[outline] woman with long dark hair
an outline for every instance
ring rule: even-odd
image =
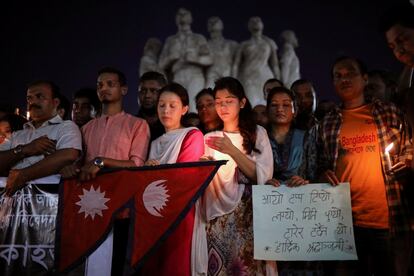
[[[207,159],[222,160],[228,160],[227,164],[220,168],[204,195],[203,200],[203,205],[208,222],[207,231],[207,239],[209,251],[209,275],[252,275],[269,273],[274,275],[275,269],[274,263],[270,263],[267,267],[264,261],[254,261],[253,256],[253,230],[251,184],[264,184],[272,175],[272,153],[265,129],[256,125],[252,119],[251,106],[239,81],[230,77],[225,77],[216,81],[214,91],[216,110],[223,123],[223,130],[211,132],[205,135],[205,155]]]

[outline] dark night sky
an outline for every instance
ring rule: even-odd
[[[301,75],[313,81],[321,98],[334,98],[330,77],[330,68],[334,59],[343,54],[361,57],[371,69],[378,68],[399,72],[402,68],[393,58],[391,52],[387,47],[383,37],[377,30],[378,18],[390,4],[398,1],[251,1],[251,3],[235,1],[156,1],[122,1],[118,0],[68,1],[21,1],[2,8],[1,25],[3,29],[1,52],[4,70],[3,88],[0,94],[0,101],[24,108],[25,104],[25,84],[36,79],[51,79],[57,83],[68,97],[79,88],[87,86],[95,86],[97,70],[106,65],[116,66],[127,74],[129,90],[125,103],[126,110],[135,114],[137,110],[136,97],[139,61],[145,41],[152,36],[158,37],[163,41],[176,32],[175,19],[176,10],[182,6],[193,12],[193,31],[207,36],[206,25],[209,16],[220,16],[224,23],[224,35],[228,38],[240,41],[248,39],[247,22],[251,16],[260,16],[264,23],[264,34],[278,41],[279,34],[286,29],[293,29],[298,36],[300,47],[296,50],[301,62]]]

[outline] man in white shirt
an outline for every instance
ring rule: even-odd
[[[9,141],[0,145],[0,172],[8,176],[5,189],[6,195],[11,196],[18,190],[26,186],[29,181],[56,174],[65,166],[72,163],[77,159],[82,148],[82,141],[80,132],[77,126],[71,121],[63,121],[57,114],[57,108],[59,104],[59,89],[55,84],[49,81],[37,81],[29,84],[26,98],[31,120],[24,125],[24,129],[13,133]]]

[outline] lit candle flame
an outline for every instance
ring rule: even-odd
[[[390,171],[391,171],[392,167],[392,163],[389,151],[393,148],[393,143],[392,143],[388,145],[385,150],[386,166],[387,170]]]
[[[392,143],[388,145],[385,150],[386,153],[390,153],[389,152],[393,147],[393,143]]]

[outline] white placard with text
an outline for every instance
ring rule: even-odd
[[[342,183],[335,187],[328,184],[310,184],[294,188],[285,186],[275,187],[268,185],[253,185],[254,246],[254,258],[261,260],[277,260],[281,261],[304,260],[357,260],[353,231],[352,214],[349,183]]]

